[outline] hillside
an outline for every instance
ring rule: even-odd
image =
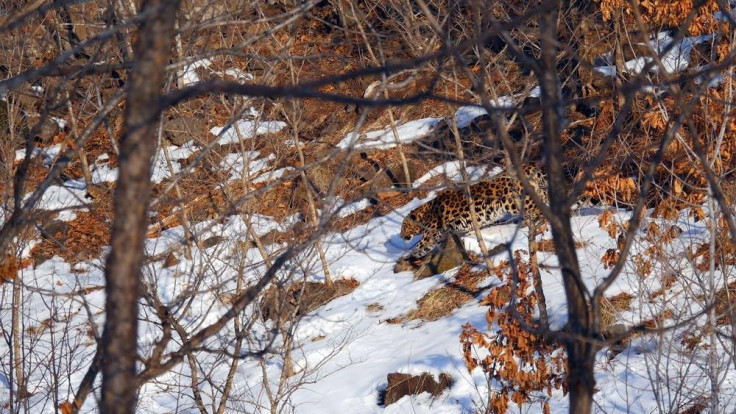
[[[733,212],[736,134],[731,73],[734,58],[731,17],[710,0],[694,9],[692,3],[573,2],[557,8],[525,2],[336,1],[179,3],[164,47],[171,56],[157,68],[164,88],[154,88],[149,107],[137,107],[147,29],[157,1],[110,5],[92,2],[3,6],[1,81],[2,267],[0,370],[0,412],[96,412],[108,410],[118,350],[133,344],[133,354],[121,354],[135,369],[128,383],[136,412],[411,413],[576,412],[579,403],[601,413],[724,413],[736,411],[736,359],[733,326],[736,221]],[[543,224],[535,234],[520,217],[507,217],[491,226],[451,238],[422,262],[410,254],[416,241],[400,238],[402,222],[412,210],[436,197],[519,169],[523,163],[547,172]],[[126,313],[111,306],[118,282],[134,281],[135,338],[111,336],[109,322]],[[151,147],[153,156],[142,187],[127,187],[139,147]],[[136,251],[137,239],[143,252],[133,271],[122,271],[110,257]],[[121,218],[141,207],[141,227],[125,226]],[[136,131],[151,131],[131,148]],[[137,236],[121,243],[126,228]]]

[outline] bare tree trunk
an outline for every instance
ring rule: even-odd
[[[12,347],[11,358],[13,367],[12,374],[15,374],[15,379],[16,389],[13,390],[12,384],[10,388],[10,406],[13,407],[14,397],[17,402],[17,407],[26,406],[28,396],[26,390],[25,378],[23,370],[23,355],[21,343],[21,338],[23,334],[23,330],[21,326],[20,315],[22,308],[22,283],[18,277],[13,282],[13,289],[11,335],[13,344]],[[7,260],[13,260],[10,256]],[[11,385],[13,382],[11,378]]]
[[[564,106],[556,66],[558,8],[543,12],[539,19],[541,34],[541,50],[540,69],[538,74],[541,90],[544,144],[546,156],[546,164],[549,180],[549,192],[550,208],[552,215],[549,219],[566,295],[568,308],[568,335],[564,339],[568,356],[568,366],[567,377],[570,400],[569,412],[576,414],[591,414],[595,384],[594,373],[594,359],[598,347],[591,340],[595,334],[587,301],[589,294],[582,281],[570,222],[571,212],[568,200],[568,186],[565,181],[562,160],[561,133],[564,116]]]
[[[541,329],[549,329],[549,319],[546,302],[546,297],[544,292],[537,254],[538,252],[538,245],[536,239],[536,237],[539,232],[539,224],[532,220],[527,220],[529,230],[528,235],[528,243],[530,263],[533,280],[534,289],[537,295],[537,300],[539,315],[539,321]]]
[[[148,16],[140,25],[136,44],[134,65],[129,80],[124,128],[120,146],[119,177],[114,199],[115,218],[112,227],[111,252],[106,265],[106,318],[103,335],[103,347],[104,353],[101,412],[110,413],[134,413],[137,396],[136,380],[138,299],[140,284],[140,274],[144,256],[143,249],[146,231],[146,215],[151,187],[151,160],[156,148],[156,131],[158,118],[160,113],[158,100],[165,82],[165,68],[168,63],[170,54],[170,42],[173,36],[178,0],[147,0],[142,5],[143,14]]]
[[[101,368],[102,362],[102,355],[103,351],[100,346],[103,344],[98,343],[97,349],[93,358],[93,360],[75,394],[73,402],[67,405],[71,414],[76,414],[84,403],[88,395],[94,391],[94,382]]]

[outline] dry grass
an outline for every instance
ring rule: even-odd
[[[473,272],[469,265],[464,265],[459,271],[454,281],[442,287],[429,292],[417,302],[417,309],[410,311],[407,315],[396,318],[390,319],[388,323],[399,323],[419,319],[426,321],[434,321],[446,316],[450,315],[453,311],[474,298],[481,292],[478,287],[479,283],[490,277],[489,273],[485,271]]]
[[[260,310],[264,319],[278,320],[276,319],[287,320],[293,317],[303,316],[334,299],[348,294],[359,286],[359,282],[353,279],[337,279],[330,285],[319,282],[297,282],[283,288],[273,286],[264,293],[260,306]]]
[[[367,311],[373,313],[382,311],[384,309],[383,306],[377,303],[371,303],[373,304],[369,304],[366,308]]]

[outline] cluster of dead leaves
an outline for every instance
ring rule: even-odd
[[[692,0],[643,0],[636,2],[631,2],[627,0],[601,0],[600,7],[604,20],[609,21],[613,19],[622,11],[622,19],[633,24],[636,20],[637,13],[641,18],[641,22],[653,29],[669,27],[679,27],[694,12],[694,18],[687,31],[690,35],[708,34],[715,32],[718,25],[715,13],[719,11],[719,6],[715,0],[709,0],[695,10],[696,2]]]
[[[697,270],[705,271],[709,270],[711,261],[713,261],[716,268],[723,268],[730,265],[736,265],[736,244],[731,238],[726,228],[719,228],[715,238],[715,246],[711,247],[711,243],[707,242],[698,244],[695,250],[691,255],[691,259],[695,261]]]
[[[534,315],[538,300],[536,292],[531,288],[531,266],[522,260],[517,252],[514,259],[520,280],[515,284],[511,272],[507,266],[503,278],[507,283],[494,288],[480,303],[488,306],[487,318],[490,332],[482,332],[468,324],[464,325],[460,338],[463,348],[464,361],[470,373],[478,367],[501,387],[489,395],[489,401],[491,412],[504,413],[509,409],[509,403],[513,402],[520,407],[540,392],[545,392],[550,397],[553,389],[561,389],[566,393],[566,384],[564,380],[564,373],[566,369],[566,355],[558,344],[550,343],[529,331],[528,327],[538,327],[534,319]],[[543,413],[550,413],[549,401],[542,401]],[[511,296],[511,286],[515,286],[515,303],[509,303]],[[487,353],[485,357],[478,356]]]
[[[18,274],[19,266],[18,259],[14,256],[6,253],[5,257],[0,264],[0,283],[3,283],[11,281],[17,278]]]
[[[640,253],[633,254],[630,259],[637,274],[644,279],[653,272],[655,261],[665,259],[667,254],[663,250],[664,246],[672,242],[682,234],[683,230],[675,224],[670,225],[664,228],[655,220],[651,220],[641,226],[643,231],[636,233],[635,237],[646,243],[649,246]],[[605,231],[611,239],[617,240],[617,247],[608,249],[600,260],[605,269],[609,269],[613,267],[619,262],[622,252],[625,248],[625,233],[631,224],[631,220],[623,223],[614,220],[612,210],[606,210],[598,217],[599,227]],[[646,221],[642,216],[642,222]]]
[[[45,238],[31,250],[31,256],[35,258],[47,258],[55,255],[61,257],[70,264],[98,257],[103,246],[110,245],[110,226],[108,220],[100,214],[99,210],[77,212],[76,218],[68,222],[68,230],[63,234],[57,234],[52,238]]]
[[[616,205],[620,204],[631,205],[635,204],[639,196],[639,189],[635,180],[631,177],[625,177],[618,173],[614,173],[610,174],[605,171],[598,171],[592,179],[586,182],[586,189],[583,195],[586,198],[603,203],[607,205]]]

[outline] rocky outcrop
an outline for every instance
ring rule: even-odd
[[[397,373],[391,373],[387,375],[388,384],[383,401],[383,405],[387,406],[399,400],[406,395],[418,395],[427,392],[436,397],[442,394],[445,390],[450,388],[452,384],[452,379],[450,375],[445,373],[439,374],[439,382],[430,374],[425,372],[419,375],[413,376],[409,374]]]

